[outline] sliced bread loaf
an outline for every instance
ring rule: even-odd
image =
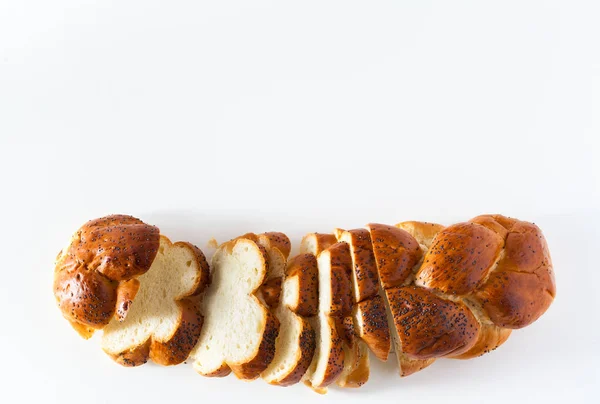
[[[232,371],[239,379],[250,380],[257,378],[267,367],[273,358],[275,350],[275,343],[279,328],[279,322],[257,295],[261,287],[269,275],[268,254],[264,247],[257,243],[255,235],[245,235],[220,245],[212,258],[211,275],[211,283],[204,294],[201,309],[205,317],[204,327],[197,344],[191,354],[195,370],[202,375],[220,377],[225,376]]]
[[[372,245],[371,237],[368,230],[362,229],[347,230],[337,229],[335,233],[338,241],[346,243],[349,247],[352,264],[352,272],[355,322],[358,335],[381,361],[386,361],[390,350],[390,334],[384,305],[379,295],[380,291],[379,278]]]
[[[133,304],[129,307],[127,316],[121,321],[115,318],[105,327],[102,342],[102,349],[119,363],[126,366],[135,366],[145,363],[149,358],[162,365],[174,365],[184,361],[198,340],[202,325],[202,317],[195,303],[186,298],[201,292],[208,282],[210,270],[203,254],[196,246],[183,242],[172,243],[165,236],[161,236],[158,251],[148,271],[137,278],[140,286]]]
[[[302,250],[312,252],[321,251],[317,258],[319,294],[318,316],[312,320],[312,325],[315,331],[316,341],[316,350],[311,364],[304,378],[305,383],[317,391],[322,393],[326,392],[328,386],[333,383],[344,370],[344,353],[343,330],[340,331],[338,323],[342,323],[345,316],[352,311],[352,292],[350,276],[351,268],[351,260],[348,246],[344,243],[336,243],[325,248],[323,244],[328,244],[333,240],[329,237],[322,237],[315,235],[304,237]]]
[[[278,305],[275,312],[281,325],[279,334],[276,341],[276,347],[274,359],[261,375],[264,380],[271,384],[283,386],[288,386],[299,382],[306,372],[312,360],[315,349],[315,333],[307,318],[317,315],[318,306],[317,262],[312,254],[301,254],[290,260],[288,264],[282,288],[282,300]]]

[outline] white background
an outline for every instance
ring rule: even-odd
[[[600,8],[596,1],[363,1],[238,1],[54,1],[0,1],[0,244],[2,248],[0,402],[129,402],[152,403],[199,402],[358,402],[418,403],[598,402],[600,347],[598,273],[600,210]],[[62,319],[51,292],[53,259],[73,231],[89,219],[111,213],[130,213],[156,225],[172,239],[185,239],[204,247],[212,235],[222,241],[248,231],[286,231],[296,243],[303,233],[380,222],[427,220],[447,224],[495,211],[538,223],[548,240],[555,265],[558,290],[556,302],[538,322],[513,334],[506,344],[492,354],[470,361],[443,360],[408,379],[397,378],[394,363],[373,363],[371,381],[358,391],[334,389],[323,398],[300,385],[286,389],[268,386],[260,380],[247,384],[232,377],[211,380],[195,374],[189,365],[163,368],[149,364],[135,369],[120,368],[101,352],[97,340],[83,341]]]

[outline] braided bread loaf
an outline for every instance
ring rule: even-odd
[[[104,329],[104,349],[121,364],[135,367],[150,358],[161,364],[179,364],[191,353],[196,370],[206,376],[225,376],[231,371],[246,381],[262,376],[269,383],[285,386],[303,381],[317,391],[324,392],[330,384],[357,388],[369,379],[368,348],[382,361],[394,350],[403,377],[430,366],[438,358],[469,359],[495,349],[507,340],[512,330],[528,326],[547,310],[556,293],[551,259],[545,239],[537,225],[498,215],[484,215],[448,227],[424,222],[403,222],[396,225],[368,224],[365,229],[335,230],[335,234],[310,233],[301,241],[300,255],[288,261],[290,241],[283,233],[246,234],[221,245],[213,258],[211,273],[201,251],[188,243],[170,243],[156,228],[130,216],[116,215],[90,221],[72,236],[69,246],[58,254],[55,271],[54,292],[63,315],[84,338],[98,329]]]
[[[464,359],[473,358],[495,349],[507,340],[512,330],[529,325],[546,311],[555,296],[555,282],[548,248],[540,229],[533,224],[497,215],[486,215],[444,228],[439,225],[415,222],[400,223],[395,227],[375,224],[369,225],[381,281],[384,288],[395,330],[396,350],[400,364],[401,375],[406,376],[431,364],[436,358],[445,357]]]

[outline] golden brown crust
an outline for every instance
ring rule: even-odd
[[[80,323],[69,321],[69,322],[73,329],[75,329],[82,338],[87,339],[91,338],[93,335],[95,331],[96,330],[92,328]]]
[[[483,355],[494,350],[506,341],[510,335],[512,331],[511,329],[503,328],[497,326],[493,324],[484,323],[479,325],[481,326],[478,338],[475,344],[467,351],[459,355],[450,357],[454,359],[469,359]]]
[[[268,248],[276,248],[283,253],[284,257],[287,259],[289,256],[291,248],[291,243],[288,237],[284,233],[278,232],[267,232],[259,235],[258,237],[261,244]]]
[[[348,388],[356,388],[360,387],[367,382],[370,374],[370,364],[369,360],[368,349],[365,343],[355,338],[352,344],[346,344],[344,347],[344,353],[345,357],[344,370],[337,379],[336,384],[341,387]]]
[[[298,359],[294,368],[286,377],[282,379],[276,384],[282,386],[289,386],[300,382],[310,365],[312,361],[316,346],[315,332],[307,320],[300,317],[301,325],[301,330],[299,338],[300,358]]]
[[[310,233],[302,238],[300,249],[300,253],[308,253],[312,254],[316,257],[318,257],[320,253],[329,247],[337,242],[336,237],[332,234],[314,233]]]
[[[203,322],[203,318],[197,306],[190,299],[184,299],[177,302],[178,306],[181,311],[179,325],[174,333],[168,341],[162,342],[151,337],[151,342],[149,355],[153,362],[163,365],[175,365],[185,361],[196,344],[199,338]]]
[[[228,376],[231,372],[231,368],[227,365],[222,363],[221,367],[214,371],[209,373],[202,373],[202,376],[209,377],[224,377]]]
[[[395,226],[408,232],[417,240],[419,244],[423,245],[427,248],[429,248],[434,238],[434,237],[445,227],[439,224],[426,222],[412,221],[407,221],[396,224]]]
[[[498,215],[482,215],[470,220],[490,228],[505,239],[504,255],[487,280],[486,284],[475,293],[475,300],[479,301],[495,323],[500,326],[511,328],[520,328],[529,324],[539,317],[548,307],[551,303],[555,294],[555,283],[551,260],[546,242],[539,228],[533,224]]]
[[[354,298],[355,302],[360,302],[377,295],[379,287],[379,282],[371,238],[368,230],[362,229],[344,230],[336,229],[336,233],[338,241],[347,242],[350,248],[352,263],[352,269],[354,281]]]
[[[123,305],[133,293],[134,288],[125,288],[120,297],[118,291],[120,282],[126,282],[146,272],[150,267],[157,253],[159,244],[159,228],[145,224],[141,220],[125,215],[112,215],[87,222],[74,235],[69,246],[59,254],[55,268],[54,293],[64,317],[73,324],[78,324],[77,331],[85,330],[84,335],[91,335],[92,329],[100,329],[106,326],[119,308],[119,317],[123,319],[127,311]]]
[[[262,371],[266,369],[274,357],[275,351],[275,344],[279,331],[280,324],[278,320],[269,310],[265,310],[266,314],[266,319],[265,328],[262,336],[262,340],[253,359],[248,362],[241,364],[229,364],[229,366],[238,379],[247,380],[253,380],[259,377]]]
[[[426,289],[414,286],[408,286],[386,290],[389,304],[402,345],[402,351],[411,358],[418,359],[427,359],[446,356],[456,356],[469,350],[477,340],[480,329],[479,323],[467,306],[459,302],[453,302],[439,297]]]
[[[416,284],[429,288],[433,288],[449,294],[464,295],[472,292],[478,288],[487,277],[498,257],[504,244],[503,239],[493,231],[481,225],[474,223],[460,223],[445,228],[437,234],[423,259],[423,263],[416,275]]]
[[[196,296],[202,293],[209,286],[210,282],[210,268],[205,256],[203,252],[196,246],[188,242],[179,241],[173,244],[176,246],[183,246],[189,249],[193,254],[197,266],[200,270],[200,275],[197,279],[196,288],[184,296],[181,297],[187,297]]]
[[[391,344],[390,333],[388,325],[385,304],[380,296],[378,295],[357,304],[356,309],[356,316],[360,317],[358,321],[361,326],[356,327],[361,338],[379,360],[386,361],[390,352]]]
[[[556,291],[555,283],[551,260],[547,244],[539,228],[533,224],[521,221],[510,221],[503,217],[497,215],[491,217],[499,223],[508,226],[505,245],[504,254],[487,280],[473,295],[473,299],[479,301],[493,322],[500,327],[513,328],[521,328],[530,324],[542,315],[553,301]]]
[[[357,359],[355,365],[354,370],[348,376],[345,381],[344,385],[341,387],[354,388],[358,388],[365,384],[368,380],[370,375],[370,364],[368,352],[366,349],[366,345],[361,343],[357,343],[356,346],[357,351],[356,354]]]
[[[411,274],[415,265],[418,263],[422,256],[422,251],[417,240],[411,234],[404,230],[399,228],[382,224],[368,224],[367,227],[370,232],[373,246],[373,250],[378,272],[382,287],[385,289],[402,285]]]
[[[317,261],[314,255],[308,253],[298,255],[289,261],[286,271],[286,278],[292,278],[296,276],[299,290],[298,303],[295,307],[288,307],[294,312],[304,317],[312,317],[318,313],[318,295],[319,291],[318,278],[318,270]]]
[[[330,255],[331,269],[331,304],[328,315],[345,317],[349,313],[351,313],[353,304],[351,275],[352,267],[352,263],[348,244],[343,243],[336,243],[327,248]]]
[[[117,309],[115,315],[118,321],[123,321],[139,289],[140,285],[139,280],[135,279],[131,279],[129,280],[120,282],[117,288]]]
[[[285,272],[287,256],[289,255],[290,246],[290,242],[286,235],[282,233],[270,232],[257,235],[249,233],[251,239],[266,251],[268,259],[268,271],[265,280],[259,289],[258,295],[265,303],[270,308],[276,308],[279,304],[281,293],[281,288]]]
[[[81,325],[81,329],[88,328],[92,334],[94,329],[101,329],[110,322],[117,308],[117,296],[118,282],[110,280],[98,272],[77,267],[69,268],[63,267],[55,273],[54,282],[54,293],[64,317],[72,323]]]
[[[400,366],[400,376],[403,377],[409,376],[429,366],[435,362],[436,358],[424,359],[413,359],[402,353],[399,360]]]
[[[345,354],[343,348],[343,342],[337,331],[335,322],[332,317],[325,316],[324,318],[328,325],[328,330],[330,331],[331,345],[330,351],[326,353],[328,356],[328,362],[322,382],[312,386],[312,387],[317,389],[326,387],[333,383],[342,372],[344,367]],[[321,351],[319,355],[324,354]]]
[[[134,348],[120,353],[116,355],[108,354],[112,359],[119,364],[126,367],[134,367],[142,365],[146,363],[149,357],[150,346],[151,344],[150,340],[147,340],[146,342]]]
[[[264,282],[260,288],[260,294],[266,305],[270,308],[275,308],[279,305],[281,292],[282,278],[280,277],[276,277]]]

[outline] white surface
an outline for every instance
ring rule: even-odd
[[[211,2],[202,6],[196,1],[14,1],[0,2],[0,151],[3,275],[0,290],[2,356],[0,402],[92,403],[97,402],[258,402],[262,403],[339,402],[437,403],[598,402],[600,342],[597,251],[599,247],[600,30],[598,1],[555,1],[285,2],[277,1]],[[547,236],[555,265],[559,293],[553,306],[536,324],[517,332],[496,352],[472,361],[442,360],[423,372],[400,381],[392,364],[374,366],[370,382],[358,391],[333,390],[325,399],[300,386],[285,389],[233,379],[208,379],[195,374],[190,366],[121,368],[102,353],[96,340],[82,341],[59,315],[51,291],[53,259],[73,231],[88,219],[115,212],[130,213],[158,226],[173,239],[188,239],[203,247],[212,235],[221,240],[249,231],[279,230],[288,232],[296,243],[304,232],[412,219],[451,223],[486,212],[499,212],[539,223]]]

